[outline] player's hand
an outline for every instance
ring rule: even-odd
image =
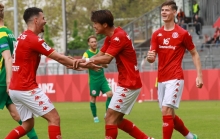
[[[149,62],[154,62],[156,57],[156,52],[154,51],[148,51],[147,56],[148,63]]]
[[[198,88],[202,88],[203,84],[203,80],[202,77],[197,77],[196,80],[196,87]]]
[[[76,69],[73,68],[73,66],[69,66],[69,65],[65,67],[68,69],[73,69],[79,71],[87,70],[88,69],[84,68],[79,67]]]
[[[73,69],[78,69],[79,68],[79,64],[82,63],[86,63],[86,60],[84,59],[73,59]]]
[[[83,68],[88,68],[93,70],[98,71],[103,67],[101,66],[93,64],[95,63],[89,62],[85,62],[87,63],[82,63],[79,65],[85,67]]]

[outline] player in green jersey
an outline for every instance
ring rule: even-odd
[[[104,70],[102,69],[98,71],[96,71],[89,69],[89,78],[90,96],[90,106],[94,120],[95,123],[98,123],[99,121],[97,114],[96,101],[96,97],[99,96],[101,90],[102,93],[107,95],[106,106],[106,111],[108,108],[108,106],[110,102],[112,96],[112,92],[109,86],[105,76],[104,74]],[[89,37],[88,40],[89,49],[83,54],[83,58],[89,58],[95,56],[99,51],[97,48],[97,38],[93,35]],[[107,65],[102,65],[103,67],[107,67]]]
[[[11,30],[4,26],[4,5],[0,4],[0,109],[3,109],[5,105],[6,106],[10,113],[10,114],[14,120],[15,120],[20,124],[22,123],[20,119],[20,117],[17,111],[15,106],[11,100],[8,94],[8,89],[10,82],[12,70],[12,57],[11,55],[13,51],[14,46],[16,42],[16,40]],[[27,133],[27,135],[29,138],[30,139],[38,139],[38,138],[34,129],[31,130],[31,131]]]

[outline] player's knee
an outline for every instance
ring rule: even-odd
[[[163,116],[166,115],[173,115],[174,118],[174,109],[166,106],[163,106],[161,112],[162,110],[162,114]]]

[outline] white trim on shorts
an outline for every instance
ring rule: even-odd
[[[11,99],[15,105],[18,112],[20,116],[21,120],[21,121],[25,121],[33,117],[34,116],[42,116],[46,114],[52,110],[53,108],[54,110],[54,105],[53,105],[48,97],[43,91],[42,89],[38,88],[28,91],[25,91],[9,90],[9,92]]]
[[[131,111],[134,105],[134,103],[135,103],[140,92],[140,89],[137,89],[133,90],[118,86],[117,85],[116,91],[115,91],[111,100],[108,108],[109,108],[124,114],[129,114]]]
[[[171,108],[178,109],[179,107],[180,102],[181,100],[184,84],[184,80],[174,79],[175,80],[171,80],[163,82],[159,82],[158,85],[158,93],[159,107],[162,108],[162,106],[166,106]]]

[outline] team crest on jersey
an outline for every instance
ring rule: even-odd
[[[38,42],[42,41],[44,39],[38,38]]]
[[[46,43],[45,41],[43,44],[42,42],[42,46],[48,51],[51,49]]]
[[[96,93],[96,91],[94,90],[92,90],[92,94],[95,95]]]
[[[172,35],[173,38],[178,38],[179,34],[176,32],[175,31]]]

